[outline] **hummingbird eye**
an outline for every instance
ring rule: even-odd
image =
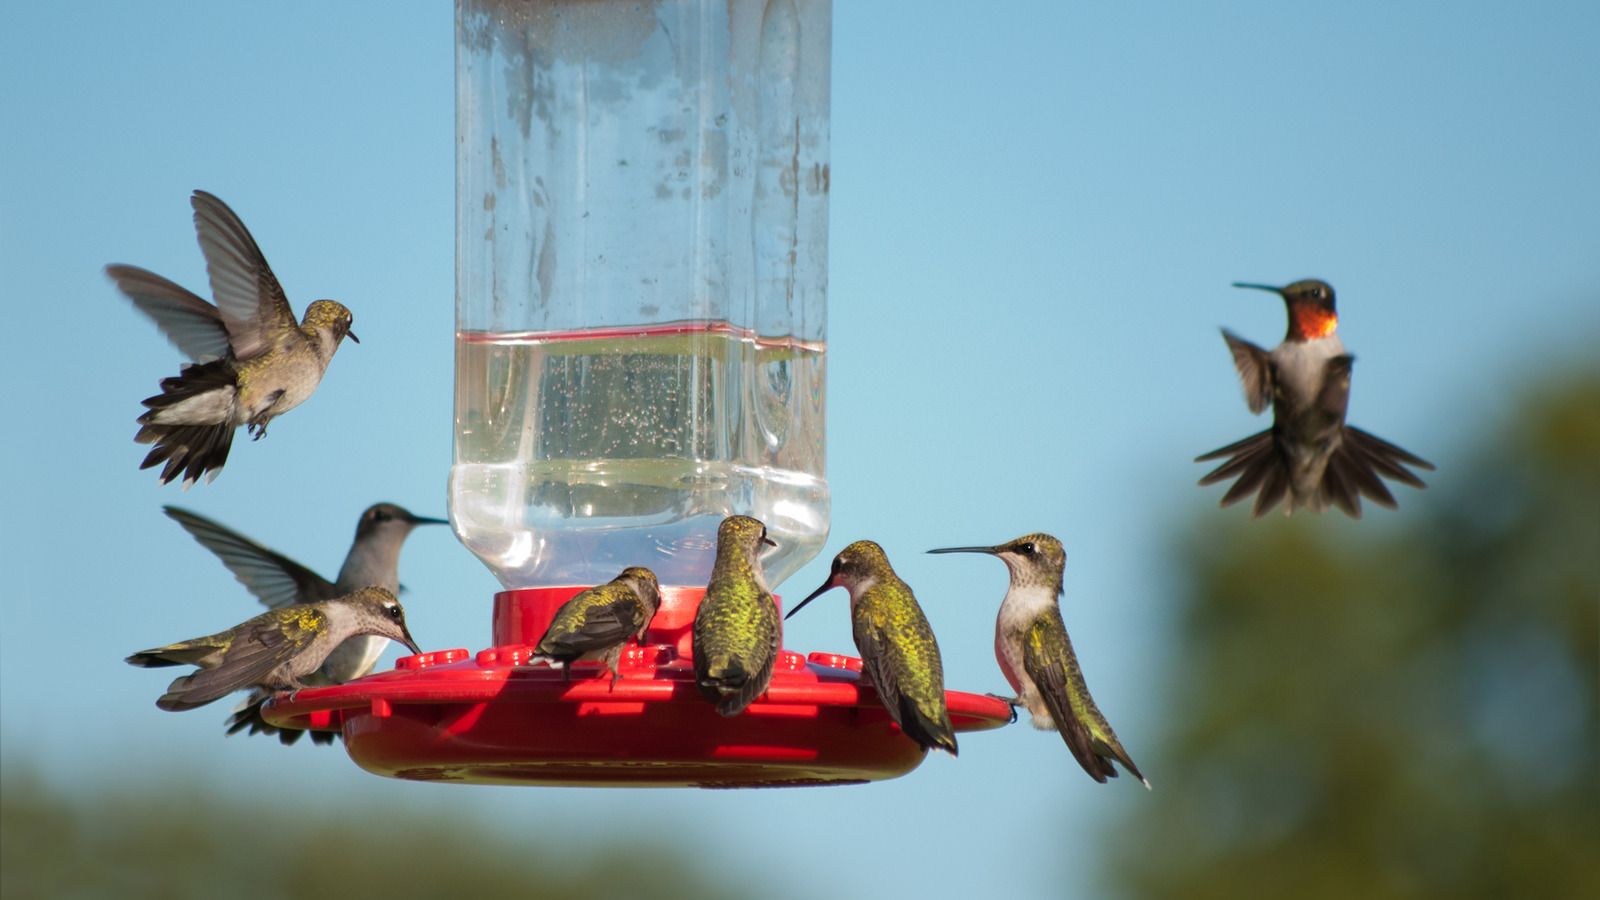
[[[402,609],[397,605],[391,605],[386,607],[388,613],[391,618],[397,621],[401,619],[402,615]]]
[[[1025,542],[1020,547],[1021,552],[1029,556],[1033,555],[1036,551],[1035,545],[1031,542]]]
[[[387,521],[393,518],[390,514],[383,510],[376,510],[373,515],[374,521]]]

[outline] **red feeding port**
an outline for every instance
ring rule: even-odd
[[[377,774],[411,780],[534,785],[749,787],[856,783],[897,777],[917,768],[926,753],[893,723],[870,686],[860,683],[861,660],[845,655],[781,651],[769,690],[739,715],[725,719],[698,693],[693,674],[690,630],[703,588],[665,587],[644,646],[626,648],[615,684],[597,663],[575,663],[565,685],[559,667],[526,663],[560,605],[583,588],[563,587],[500,592],[495,597],[493,646],[474,655],[457,648],[401,658],[394,669],[344,684],[279,695],[262,710],[267,721],[280,726],[342,732],[347,752],[360,767]],[[1010,707],[993,697],[948,691],[947,704],[957,733],[997,728],[1009,722]]]

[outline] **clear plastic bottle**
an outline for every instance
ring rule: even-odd
[[[704,585],[713,559],[716,525],[728,514],[761,518],[777,545],[764,560],[774,586],[817,554],[828,535],[830,505],[824,462],[828,137],[831,6],[829,0],[457,0],[457,345],[455,458],[450,481],[450,511],[457,535],[509,588],[597,584],[629,565],[651,566],[663,584]]]

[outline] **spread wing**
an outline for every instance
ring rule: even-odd
[[[182,711],[204,705],[242,688],[264,684],[273,671],[305,650],[327,626],[326,616],[317,609],[304,608],[291,616],[277,616],[267,613],[241,626],[238,634],[218,665],[175,680],[156,704],[160,709],[171,711]]]
[[[177,507],[164,506],[166,515],[176,521],[202,545],[215,554],[240,582],[266,606],[273,609],[292,604],[334,598],[338,593],[333,584],[302,565],[207,518]]]
[[[272,336],[285,328],[295,328],[298,324],[281,287],[256,243],[238,216],[221,200],[204,191],[195,191],[191,199],[199,244],[205,257],[213,293],[220,316],[227,328],[235,355],[242,360],[253,358],[270,347]]]
[[[106,266],[106,273],[139,310],[151,318],[174,346],[196,363],[205,363],[224,357],[230,350],[229,333],[217,309],[196,295],[166,278],[140,268],[124,265]]]
[[[1035,682],[1061,736],[1080,765],[1092,778],[1101,783],[1118,774],[1111,761],[1115,759],[1149,787],[1147,782],[1121,746],[1110,726],[1096,707],[1084,681],[1064,626],[1057,612],[1053,623],[1048,616],[1041,616],[1024,637],[1023,667]]]
[[[1222,333],[1233,357],[1243,388],[1248,407],[1253,414],[1259,414],[1270,406],[1275,392],[1270,359],[1267,352],[1260,347],[1251,343],[1224,329]]]

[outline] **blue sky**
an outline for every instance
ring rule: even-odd
[[[1245,411],[1218,325],[1270,346],[1285,327],[1281,303],[1228,283],[1322,277],[1338,289],[1344,342],[1358,356],[1350,420],[1439,464],[1434,484],[1454,484],[1465,443],[1506,411],[1513,385],[1553,361],[1596,356],[1600,342],[1600,8],[1592,3],[1260,4],[842,4],[834,11],[828,463],[835,513],[827,550],[781,589],[795,599],[822,581],[832,554],[859,537],[878,539],[919,596],[940,638],[950,687],[980,692],[1003,688],[989,645],[1005,569],[993,559],[923,556],[929,547],[998,542],[1035,529],[1056,533],[1069,549],[1064,612],[1096,699],[1158,791],[1162,784],[1159,722],[1176,579],[1173,538],[1186,524],[1246,515],[1212,508],[1223,488],[1199,489],[1193,456],[1264,427]],[[443,516],[451,442],[454,214],[453,17],[447,4],[162,4],[159,9],[93,4],[8,4],[0,15],[0,263],[11,350],[1,355],[8,439],[0,444],[0,750],[7,768],[26,761],[60,783],[111,784],[129,772],[173,774],[233,789],[243,777],[268,779],[307,804],[373,798],[553,830],[570,821],[756,821],[747,832],[688,837],[696,852],[791,887],[850,898],[911,893],[1097,896],[1092,855],[1106,822],[1145,798],[1132,783],[1093,784],[1054,736],[1019,727],[965,738],[959,761],[937,755],[910,777],[868,787],[770,792],[593,791],[409,785],[362,774],[340,753],[222,736],[225,705],[176,716],[153,708],[166,677],[124,666],[127,652],[231,625],[257,609],[228,573],[158,510],[164,502],[193,507],[332,576],[363,508],[380,499]],[[136,468],[146,449],[131,442],[140,401],[180,358],[100,273],[109,262],[139,264],[199,290],[206,284],[186,198],[194,187],[222,195],[248,222],[297,309],[322,296],[348,304],[363,344],[342,348],[317,396],[256,444],[241,441],[219,480],[184,494]],[[415,533],[401,562],[411,629],[427,649],[487,646],[493,577],[442,528]],[[789,623],[791,650],[851,650],[842,593]],[[1379,533],[1431,501],[1402,487],[1401,508],[1339,527]]]

